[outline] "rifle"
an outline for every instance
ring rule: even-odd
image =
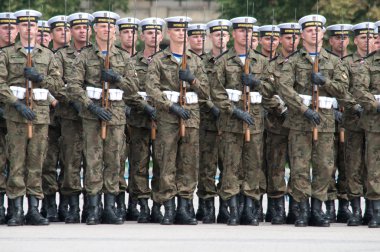
[[[244,84],[243,97],[243,103],[244,111],[249,113],[250,109],[250,90],[249,86],[245,86]],[[244,74],[249,74],[250,70],[249,68],[250,64],[250,62],[248,52],[248,27],[246,27],[246,35],[245,54]],[[245,137],[245,142],[250,142],[250,131],[249,126],[247,123],[243,122],[243,126]],[[248,21],[246,18],[246,23],[248,23]]]
[[[342,127],[340,127],[339,132],[339,140],[341,144],[342,142],[342,145],[345,141],[345,129]],[[344,40],[343,28],[343,24],[341,27],[341,48],[340,57],[342,60],[343,56],[343,52]],[[344,107],[342,106],[340,106],[339,111],[343,113],[344,111]]]
[[[313,73],[318,73],[319,69],[318,44],[318,31],[319,27],[317,23],[316,29],[316,33],[315,50],[316,55],[315,56],[313,67]],[[312,98],[313,110],[317,112],[318,112],[319,108],[319,90],[318,85],[314,84],[313,85],[313,94]],[[318,141],[318,129],[315,125],[313,128],[313,139],[314,141]]]
[[[182,70],[186,70],[187,66],[186,48],[187,32],[186,30],[187,26],[187,22],[185,21],[184,35],[183,50],[182,58],[181,67]],[[180,95],[179,100],[181,108],[182,107],[184,107],[186,103],[186,82],[184,81],[180,81]],[[184,137],[185,135],[185,124],[183,119],[181,117],[179,120],[179,131],[180,137]]]
[[[295,50],[295,27],[293,23],[291,26],[292,30],[293,28],[292,41],[292,54]]]
[[[134,56],[135,38],[135,29],[136,31],[135,27],[133,27],[132,32],[132,47],[130,56],[132,56],[130,57]],[[136,0],[134,2],[134,17],[133,22],[136,22]]]
[[[224,34],[223,28],[222,21],[219,21],[220,29],[221,27],[220,38],[220,56],[223,52],[223,32]]]
[[[33,84],[31,80],[27,79],[25,84],[26,86],[26,95],[25,93],[26,99],[26,106],[30,108],[31,110],[33,107],[33,98],[32,100],[33,94]],[[31,40],[30,35],[31,30],[30,21],[30,13],[31,12],[27,11],[28,15],[28,42],[27,61],[27,67],[32,67],[31,44]],[[32,121],[28,121],[27,126],[27,135],[28,139],[31,139],[33,135],[33,127]]]
[[[151,120],[151,137],[152,141],[156,139],[156,131],[157,125],[155,121],[153,120]],[[154,53],[156,53],[157,49],[157,27],[155,27],[155,46]],[[157,0],[156,1],[156,20],[153,21],[156,23],[157,23]]]
[[[105,70],[109,70],[110,68],[109,52],[110,48],[110,17],[108,12],[105,16],[108,16],[108,22],[107,41],[107,49],[105,58],[104,65]],[[109,83],[105,81],[103,81],[102,84],[102,107],[106,109],[108,109],[109,105],[108,99],[109,97]],[[106,138],[106,132],[107,122],[105,121],[101,121],[101,137],[104,141]]]

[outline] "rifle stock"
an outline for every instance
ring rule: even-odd
[[[105,81],[103,81],[102,84],[102,106],[103,108],[108,109],[109,105],[109,83]],[[110,68],[109,52],[110,48],[110,18],[108,15],[108,25],[107,44],[107,50],[105,58],[104,65],[105,70],[109,70]],[[101,136],[102,140],[105,140],[107,135],[107,122],[102,120],[101,123]]]
[[[313,110],[316,112],[320,111],[319,110],[319,89],[317,84],[313,83],[313,97],[312,95]],[[314,73],[318,73],[319,69],[319,65],[318,48],[318,32],[319,26],[316,26],[316,42],[315,49],[316,47],[315,53],[316,53],[313,66],[313,71]],[[318,130],[317,126],[314,126],[313,129],[313,139],[314,141],[318,141]]]
[[[187,63],[186,48],[187,32],[185,27],[184,29],[184,33],[183,52],[182,56],[181,69],[186,71]],[[180,81],[180,98],[179,96],[180,102],[180,106],[183,107],[185,106],[186,102],[186,82],[184,81]],[[180,137],[184,137],[185,135],[185,124],[183,119],[181,117],[179,120],[179,131]],[[187,23],[186,26],[187,28]]]
[[[250,109],[250,87],[245,85],[242,86],[244,86],[243,97],[243,101],[244,111],[249,113]],[[250,71],[249,67],[250,65],[250,61],[248,55],[248,28],[246,28],[246,36],[245,53],[244,72],[244,73],[248,75]],[[247,123],[243,122],[244,136],[245,142],[250,142],[250,131],[249,126]]]
[[[30,108],[31,110],[33,107],[33,84],[31,80],[27,79],[26,80],[26,106]],[[28,43],[27,62],[27,67],[32,67],[31,44],[30,41],[31,40],[30,35],[31,30],[30,21],[30,16],[28,16]],[[32,121],[28,121],[27,126],[27,138],[30,139],[33,137],[33,126]]]

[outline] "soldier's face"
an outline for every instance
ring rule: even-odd
[[[28,40],[29,33],[28,30],[28,22],[22,22],[18,24],[18,29],[20,34],[20,38],[21,38],[24,40]],[[38,28],[37,23],[33,22],[29,22],[30,26],[30,36],[32,39],[35,38],[38,32]]]
[[[120,40],[123,45],[128,48],[131,48],[133,43],[131,42],[134,41],[135,46],[137,41],[138,35],[137,31],[133,32],[135,30],[131,29],[123,29],[122,31],[121,29],[119,36],[120,34]]]
[[[73,37],[74,41],[81,42],[86,42],[86,39],[91,37],[92,31],[91,27],[86,25],[75,25],[70,29],[72,37]],[[87,32],[87,27],[88,29],[88,35]]]
[[[349,43],[349,37],[345,35],[344,36],[338,35],[337,36],[333,36],[329,38],[329,43],[331,46],[333,51],[338,52],[344,52],[346,49]],[[343,48],[342,46],[343,44]]]
[[[156,31],[154,30],[146,30],[142,32],[141,36],[141,40],[144,41],[146,47],[154,48],[156,43],[157,47],[161,42],[163,38],[163,36],[162,31],[158,30],[157,31],[157,42],[155,42],[156,35]]]
[[[271,36],[265,36],[260,38],[260,44],[263,50],[270,52],[271,46]],[[279,37],[273,36],[272,49],[272,51],[275,51],[277,48],[279,44]]]
[[[374,50],[380,50],[380,35],[378,36],[377,37],[374,42]]]
[[[183,43],[184,41],[186,29],[182,28],[169,28],[167,31],[167,33],[171,42],[176,43]]]
[[[287,53],[291,53],[293,50],[293,35],[291,34],[285,34],[280,37],[280,42],[282,46],[282,47]],[[298,45],[300,41],[300,36],[298,35],[294,35],[294,50],[297,50]]]
[[[258,37],[252,37],[251,40],[252,38],[251,45],[251,49],[256,50],[257,47],[259,43],[259,41]]]
[[[222,42],[222,48],[226,48],[227,44],[228,43],[230,39],[230,35],[229,35],[228,31],[223,31],[223,37],[221,42],[221,37],[222,33],[221,31],[216,31],[214,32],[209,34],[209,37],[212,43],[214,48],[216,48],[220,49],[221,48],[221,44]]]
[[[251,43],[252,33],[252,29],[240,28],[236,29],[234,29],[232,33],[234,39],[234,43],[242,47],[246,45],[247,42],[249,47]],[[248,35],[247,33],[248,31]]]
[[[65,42],[65,32],[66,34],[66,41],[67,45],[70,41],[71,40],[71,36],[70,29],[68,28],[65,29],[64,27],[55,27],[51,33],[51,38],[53,41],[54,42],[58,44],[64,44]]]
[[[106,42],[107,42],[108,36],[108,23],[96,23],[95,27],[94,25],[94,30],[96,34],[96,38],[101,41]],[[110,41],[113,41],[115,37],[115,33],[116,29],[114,24],[109,24],[109,35]]]
[[[189,42],[190,48],[196,51],[198,50],[202,50],[203,44],[203,39],[202,35],[191,35],[193,36],[189,36]]]
[[[315,45],[317,33],[318,30],[318,44],[322,42],[324,34],[324,33],[321,27],[309,27],[302,30],[301,36],[304,42],[305,43],[309,45]]]
[[[42,36],[42,44],[46,47],[48,47],[51,40],[51,38],[50,33],[46,32],[43,32],[43,34],[40,32],[38,32],[37,37],[37,43],[40,44],[41,44],[41,34]]]
[[[11,25],[5,24],[1,25],[0,26],[0,45],[4,46],[8,44],[10,40],[10,43],[14,43],[14,41],[18,33],[17,26],[12,24]],[[10,31],[10,35],[9,37],[9,33]]]
[[[367,51],[367,34],[362,34],[354,37],[354,43],[357,47],[359,49],[362,51]],[[372,34],[371,33],[368,37],[368,40],[369,52],[371,52],[373,48],[374,38]]]

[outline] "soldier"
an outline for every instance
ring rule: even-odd
[[[256,50],[259,43],[259,27],[257,26],[253,26],[252,36],[251,41],[251,46],[250,46],[252,50]]]
[[[79,223],[80,219],[79,196],[82,191],[80,172],[83,153],[83,140],[82,138],[83,132],[81,119],[78,113],[81,109],[80,104],[74,102],[69,99],[65,88],[61,91],[59,96],[60,104],[55,114],[60,117],[60,133],[61,137],[60,142],[61,165],[64,169],[63,177],[60,190],[62,198],[67,199],[69,206],[69,210],[64,221],[67,223]],[[70,27],[70,33],[73,39],[73,43],[63,47],[56,52],[56,57],[63,80],[67,85],[67,77],[72,69],[71,65],[80,54],[82,49],[88,46],[92,31],[91,28],[91,23],[94,19],[92,15],[87,13],[75,13],[67,16],[67,22]],[[86,205],[83,205],[82,223],[86,221]],[[83,200],[86,201],[86,196]]]
[[[299,23],[302,29],[303,48],[291,56],[280,72],[275,73],[278,78],[279,94],[288,106],[289,114],[283,125],[289,129],[289,135],[288,139],[291,171],[290,194],[299,206],[299,214],[296,219],[295,226],[300,227],[309,225],[326,227],[330,225],[322,210],[322,202],[327,200],[327,192],[332,172],[334,168],[334,153],[325,150],[333,150],[334,142],[333,134],[335,130],[334,115],[332,109],[333,97],[337,97],[348,104],[353,104],[352,99],[346,89],[348,82],[347,70],[341,63],[339,58],[327,52],[322,47],[324,33],[323,29],[326,19],[320,15],[309,15],[300,19]],[[319,101],[312,104],[319,104],[319,112],[310,108],[311,95],[316,88],[312,86],[317,84],[319,91]],[[309,224],[309,197],[311,196],[312,210]],[[313,68],[315,59],[319,62],[318,73]],[[310,164],[312,160],[313,166],[313,178],[310,180]],[[318,138],[316,139],[315,129],[317,129]]]
[[[6,104],[5,111],[7,123],[7,141],[9,153],[10,169],[7,184],[7,196],[12,199],[13,211],[11,218],[8,222],[8,226],[15,226],[24,224],[23,203],[23,197],[26,193],[28,199],[28,212],[25,218],[25,223],[31,225],[48,225],[49,221],[41,216],[38,210],[38,201],[44,197],[41,184],[42,165],[46,155],[47,147],[49,116],[49,102],[47,98],[49,91],[53,94],[59,90],[63,85],[57,64],[51,51],[36,44],[36,37],[38,29],[37,22],[42,13],[32,10],[23,10],[13,13],[17,18],[18,28],[20,35],[20,42],[3,49],[0,58],[1,69],[0,78],[0,86],[2,99]],[[28,52],[32,57],[32,64],[27,64]],[[23,88],[27,79],[27,91]],[[35,99],[31,102],[31,96]],[[25,106],[26,103],[33,106]]]
[[[376,28],[375,26],[374,38],[375,38],[374,44],[374,48],[373,51],[378,50],[380,49],[380,38],[379,33],[380,33],[379,31],[380,21],[377,21],[375,24]]]
[[[366,144],[364,131],[361,127],[359,117],[353,114],[351,109],[345,108],[343,116],[343,125],[345,129],[345,159],[347,195],[351,205],[353,214],[347,223],[350,226],[357,226],[363,224],[367,225],[372,216],[372,209],[371,202],[366,199],[366,203],[364,219],[362,219],[361,202],[360,198],[364,196],[366,188],[365,181],[366,174],[365,149]],[[373,42],[374,24],[370,22],[365,22],[353,26],[352,30],[354,34],[354,41],[357,51],[345,57],[343,60],[349,70],[349,78],[350,80],[348,90],[354,94],[354,88],[356,75],[361,75],[360,70],[360,65],[365,62],[363,60],[371,51],[371,45]]]
[[[119,176],[120,182],[120,192],[116,198],[118,214],[123,217],[123,219],[132,221],[136,221],[139,216],[139,212],[137,208],[138,199],[131,188],[131,185],[134,184],[133,177],[130,173],[130,160],[128,161],[129,167],[128,186],[127,186],[124,175],[125,175],[125,163],[129,156],[130,151],[130,144],[129,119],[131,108],[128,106],[126,106],[126,110],[127,124],[125,128],[125,135],[126,137],[125,146],[121,156],[121,168]],[[135,18],[129,17],[118,19],[117,23],[119,30],[119,36],[121,44],[121,48],[129,53],[130,57],[135,56],[136,52],[136,44],[138,36],[138,28],[140,20]],[[126,209],[125,202],[125,191],[129,191],[128,204],[128,209]]]
[[[157,110],[157,136],[154,142],[154,161],[159,169],[159,189],[157,193],[153,192],[153,201],[164,204],[165,212],[161,224],[168,225],[175,223],[193,225],[198,223],[189,210],[189,202],[193,197],[197,182],[199,159],[199,108],[198,99],[207,99],[208,95],[207,86],[207,76],[200,57],[194,54],[186,52],[186,28],[191,18],[182,16],[165,18],[167,25],[167,34],[170,40],[169,47],[155,55],[148,68],[148,74],[149,78],[146,84],[147,95],[152,98]],[[178,196],[178,206],[175,212],[175,196]],[[186,60],[186,70],[181,66],[182,60]],[[178,92],[184,89],[182,93]]]
[[[131,105],[140,107],[148,113],[152,112],[151,107],[144,102],[137,94],[137,87],[138,81],[136,72],[130,57],[126,52],[115,47],[113,42],[115,38],[116,22],[119,17],[116,13],[105,11],[100,11],[92,14],[94,18],[95,44],[82,50],[80,54],[74,61],[66,79],[68,84],[67,88],[69,99],[82,105],[80,113],[82,120],[85,163],[86,163],[85,188],[87,195],[88,207],[86,224],[90,225],[99,224],[99,202],[101,198],[101,193],[104,192],[104,210],[102,218],[102,223],[117,224],[123,224],[123,219],[115,212],[115,198],[119,191],[120,156],[124,143],[125,113],[125,105],[123,98]]]
[[[334,151],[335,153],[335,163],[328,192],[328,200],[325,202],[326,206],[326,210],[325,214],[327,219],[332,223],[334,222],[345,223],[350,219],[352,213],[349,209],[349,205],[346,188],[346,175],[344,163],[344,158],[345,154],[344,149],[344,129],[342,123],[342,115],[343,107],[339,108],[337,105],[334,109],[334,116],[336,123]],[[347,55],[347,47],[349,43],[349,36],[353,26],[348,24],[335,24],[327,27],[329,38],[329,43],[331,47],[331,52],[342,59]],[[335,205],[335,198],[339,200],[338,214],[336,216]],[[338,171],[338,176],[337,180],[335,179],[337,169]]]
[[[7,131],[6,126],[6,122],[4,119],[4,112],[5,104],[0,102],[0,224],[6,224],[6,218],[4,204],[6,188],[6,176],[8,168],[6,150],[6,137]],[[18,33],[16,22],[16,17],[12,14],[14,13],[7,12],[3,13],[0,13],[0,53],[2,48],[13,44]],[[7,216],[11,214],[10,209],[10,201],[8,198],[8,212]]]
[[[38,23],[38,30],[37,39],[37,43],[44,46],[48,48],[51,40],[52,39],[50,35],[50,28],[48,24],[48,21],[43,20],[39,20]]]
[[[188,36],[189,45],[190,49],[189,50],[197,55],[202,57],[205,52],[204,51],[204,47],[206,31],[207,28],[205,24],[190,24],[187,30]]]
[[[151,222],[156,223],[160,223],[162,219],[162,215],[160,211],[161,205],[154,201],[151,216],[148,202],[153,190],[155,194],[158,192],[157,173],[157,167],[153,164],[153,176],[155,176],[152,180],[152,190],[149,188],[149,165],[152,154],[152,147],[151,128],[155,126],[151,118],[143,111],[135,109],[131,109],[129,119],[129,127],[131,135],[130,148],[130,177],[129,190],[130,194],[137,198],[140,206],[140,213],[138,219],[138,223],[146,223]],[[142,20],[140,23],[142,33],[140,37],[145,46],[143,51],[138,52],[134,57],[136,70],[139,80],[139,94],[147,101],[146,84],[149,80],[147,76],[148,65],[155,53],[159,51],[159,46],[163,38],[162,30],[165,23],[164,19],[150,17]],[[151,103],[148,98],[148,103]]]

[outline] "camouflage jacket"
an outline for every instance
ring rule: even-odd
[[[104,68],[104,63],[105,57],[96,45],[92,45],[92,46],[84,48],[72,64],[72,69],[67,74],[67,92],[70,100],[77,101],[82,104],[82,109],[79,115],[83,118],[91,120],[98,120],[98,118],[86,108],[92,103],[94,103],[101,106],[101,100],[92,100],[87,96],[86,87],[102,88],[101,75],[101,69]],[[133,64],[133,62],[128,53],[112,45],[111,45],[109,53],[110,59],[110,68],[123,77],[120,83],[109,83],[109,89],[120,89],[124,91],[123,98],[125,100],[119,101],[109,101],[109,109],[113,115],[111,121],[107,122],[110,125],[121,125],[126,123],[125,112],[125,102],[132,107],[136,106],[141,109],[147,104],[138,94],[138,83],[137,74]]]
[[[233,47],[231,49],[219,58],[215,63],[215,70],[211,79],[211,87],[210,91],[212,100],[221,111],[221,114],[218,122],[221,131],[237,133],[244,133],[243,122],[234,116],[233,115],[233,110],[235,107],[243,110],[243,100],[236,102],[229,100],[226,89],[231,89],[243,91],[242,76],[244,69],[244,65]],[[256,90],[249,90],[252,92],[259,92],[264,96],[269,97],[268,89],[272,88],[263,78],[263,74],[268,63],[267,59],[262,55],[250,49],[247,56],[250,60],[250,71],[257,79],[262,79],[260,87]],[[250,134],[263,132],[264,128],[264,110],[262,104],[251,104],[249,113],[250,113],[254,120],[254,125],[250,126]]]
[[[169,113],[169,109],[172,103],[162,91],[172,91],[179,92],[180,90],[179,70],[182,64],[176,60],[172,54],[169,47],[154,56],[148,68],[148,79],[146,83],[146,89],[149,97],[152,98],[157,110],[157,120],[159,125],[162,122],[174,124],[178,123],[179,119],[176,115]],[[207,77],[205,68],[200,57],[187,51],[186,55],[187,59],[187,63],[191,72],[196,76],[195,83],[191,85],[187,83],[186,92],[196,92],[198,95],[198,100],[207,99],[208,97],[207,84]],[[199,107],[199,103],[196,104],[186,104],[184,108],[190,110],[191,116],[189,120],[185,120],[185,127],[199,128],[200,118]]]
[[[355,76],[357,77],[354,80],[353,94],[357,97],[358,102],[364,107],[364,112],[360,120],[360,126],[366,131],[380,133],[380,113],[376,111],[380,102],[375,100],[375,95],[380,95],[380,52],[379,50],[372,53],[366,58],[365,63],[359,72],[363,73]]]
[[[5,109],[5,118],[14,122],[27,123],[27,121],[20,113],[16,111],[12,104],[16,102],[17,98],[13,94],[9,86],[14,86],[25,87],[24,69],[27,63],[27,53],[19,41],[15,44],[2,49],[0,53],[0,100],[6,104]],[[32,64],[40,74],[41,74],[45,77],[41,83],[33,83],[33,88],[47,88],[54,97],[64,84],[59,72],[58,65],[54,57],[53,52],[48,49],[36,44],[31,53],[32,59]],[[36,115],[36,119],[32,121],[35,124],[49,124],[50,122],[49,110],[50,102],[49,100],[41,100],[37,101],[33,101],[33,110]]]
[[[303,48],[291,56],[280,71],[276,71],[275,75],[279,78],[278,85],[278,91],[281,97],[288,106],[289,112],[287,118],[284,123],[284,126],[291,129],[303,131],[312,131],[313,125],[304,115],[304,113],[309,107],[304,104],[300,95],[307,95],[312,96],[313,86],[311,82],[311,74],[313,70],[313,60],[305,49]],[[341,60],[336,56],[327,52],[322,47],[319,57],[319,70],[327,80],[325,85],[319,87],[319,96],[330,97],[335,97],[345,104],[353,104],[354,100],[347,90],[348,82],[348,74],[347,70],[341,62]],[[335,132],[335,123],[333,109],[320,108],[318,112],[321,118],[321,123],[317,127],[319,132]]]

